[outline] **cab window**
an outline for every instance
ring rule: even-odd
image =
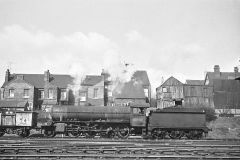
[[[142,108],[133,108],[133,114],[139,114],[143,115],[144,113],[144,109]]]

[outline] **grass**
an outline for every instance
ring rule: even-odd
[[[216,120],[209,123],[208,122],[208,127],[212,129],[213,130],[209,132],[208,137],[209,138],[232,139],[240,139],[240,117],[220,117],[216,119]]]

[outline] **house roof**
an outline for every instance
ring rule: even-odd
[[[166,80],[161,86],[167,86],[178,85],[182,85],[184,84],[172,76]],[[159,87],[158,86],[158,88],[159,88]]]
[[[26,101],[21,101],[11,100],[13,101],[0,100],[0,108],[25,108],[27,106],[28,102]]]
[[[186,84],[191,85],[204,85],[204,80],[186,80]]]
[[[118,84],[123,86],[120,86],[120,90],[117,91],[116,88],[113,92],[113,96],[116,98],[121,98],[126,99],[124,98],[134,99],[145,98],[144,91],[141,83],[137,83],[136,81],[132,81],[128,82],[122,84]],[[118,85],[117,87],[119,87]]]
[[[240,77],[240,72],[222,72],[218,73],[212,72],[207,72],[206,77],[204,82],[206,82],[206,79],[208,76],[209,80],[209,85],[213,85],[213,79],[234,79],[238,77]]]
[[[132,81],[134,79],[135,80],[143,82],[142,83],[142,85],[150,85],[150,83],[147,72],[143,70],[138,70],[137,72],[136,70],[132,76]]]
[[[23,79],[30,84],[37,88],[44,88],[44,74],[11,74],[9,82],[4,82],[2,88],[6,86],[6,85],[10,83],[17,78],[17,75],[23,75]],[[69,84],[73,84],[74,78],[69,75],[63,75],[51,74],[50,77],[50,84],[51,84],[60,88],[67,88]]]
[[[82,82],[81,85],[87,85],[91,86],[96,85],[96,84],[101,82],[102,80],[103,82],[103,76],[95,75],[87,75]]]

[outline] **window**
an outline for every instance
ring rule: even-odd
[[[27,108],[30,112],[30,110],[33,110],[33,103],[31,102],[30,101]]]
[[[9,89],[9,97],[13,98],[14,96],[14,89]]]
[[[195,87],[190,87],[190,96],[196,96],[195,93]]]
[[[144,114],[144,109],[142,108],[133,108],[133,114]]]
[[[112,91],[108,91],[108,96],[110,97],[114,96],[112,94]]]
[[[81,102],[86,101],[86,92],[81,92],[79,93],[80,99]]]
[[[39,99],[44,99],[44,90],[39,90]]]
[[[48,92],[48,97],[49,99],[53,99],[53,89],[49,89]]]
[[[162,90],[163,93],[166,93],[167,92],[167,88],[165,87],[163,87]]]
[[[209,80],[208,75],[206,78],[205,85],[209,85]]]
[[[146,97],[148,97],[148,89],[144,89],[145,98]]]
[[[30,97],[29,96],[29,89],[24,89],[23,97],[26,98]]]
[[[67,100],[67,90],[65,89],[61,89],[61,100]]]
[[[98,92],[98,88],[94,88],[94,91],[93,98],[97,98]]]
[[[202,89],[204,90],[203,93],[204,94],[203,97],[208,97],[208,92],[207,88]]]

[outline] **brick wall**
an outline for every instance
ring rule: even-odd
[[[96,84],[97,85],[89,86],[82,86],[82,92],[86,92],[86,101],[84,102],[80,102],[79,100],[80,98],[78,94],[75,98],[75,105],[97,105],[104,106],[104,82],[102,79],[102,81]]]
[[[34,95],[34,91],[35,91],[34,87],[30,85],[23,80],[19,79],[17,79],[15,80],[7,85],[8,86],[5,86],[3,94],[3,100],[10,101],[28,101],[28,102],[31,107],[35,106]],[[28,89],[29,91],[29,95],[28,97],[24,97],[24,89]],[[9,97],[9,90],[12,89],[13,89],[14,95],[14,97]],[[34,110],[36,109],[34,108],[33,108]]]

